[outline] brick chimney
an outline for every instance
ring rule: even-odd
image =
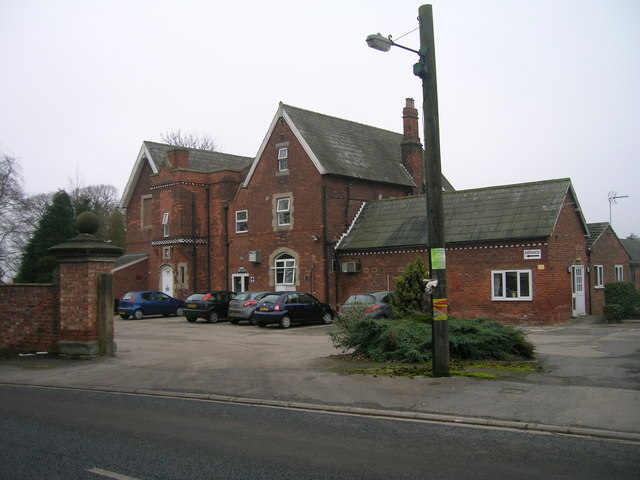
[[[406,105],[403,109],[403,139],[401,144],[402,162],[412,177],[417,187],[413,194],[419,194],[424,193],[423,162],[423,147],[420,141],[419,131],[418,112],[414,104],[414,99],[406,98]]]
[[[168,151],[167,152],[167,158],[170,164],[174,168],[181,169],[185,169],[189,167],[189,150],[181,147],[177,147]]]

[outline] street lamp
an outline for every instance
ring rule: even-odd
[[[419,9],[420,35],[420,50],[415,50],[398,44],[391,39],[380,34],[372,34],[367,37],[367,46],[387,53],[393,46],[419,54],[419,62],[413,66],[413,73],[422,79],[423,95],[424,149],[424,170],[426,209],[426,222],[429,259],[429,270],[431,278],[428,283],[432,318],[432,335],[433,377],[449,376],[448,310],[442,184],[439,132],[439,124],[433,22],[432,5],[421,5]]]

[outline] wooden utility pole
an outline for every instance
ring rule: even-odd
[[[445,247],[444,217],[439,130],[439,121],[433,20],[432,5],[421,5],[419,9],[420,33],[420,62],[414,65],[414,73],[422,79],[423,92],[424,140],[424,167],[426,207],[430,279],[438,282],[430,292],[430,300],[433,319],[432,326],[432,335],[433,377],[449,376],[448,308]]]

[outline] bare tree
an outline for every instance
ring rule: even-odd
[[[6,154],[0,154],[0,279],[12,277],[17,270],[20,260],[22,249],[30,232],[30,225],[24,222],[23,215],[26,206],[23,188],[23,180],[19,163],[14,157]]]
[[[183,134],[181,129],[166,132],[161,134],[162,141],[167,144],[189,148],[199,149],[211,151],[217,151],[218,148],[214,139],[208,135],[204,134],[195,134],[193,133]]]
[[[121,213],[118,208],[119,195],[115,186],[102,184],[85,186],[83,179],[76,175],[76,179],[70,179],[69,190],[67,192],[71,200],[76,216],[86,211],[90,211],[96,214],[100,220],[100,225],[97,235],[99,238],[111,240],[120,246],[124,246],[124,223],[120,221]]]

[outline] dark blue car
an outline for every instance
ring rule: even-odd
[[[268,324],[277,324],[282,328],[287,328],[293,323],[298,323],[319,322],[325,324],[330,324],[334,316],[334,310],[327,304],[319,301],[313,295],[303,292],[282,292],[268,295],[263,298],[254,312],[253,317],[256,324],[261,327],[264,327]]]
[[[172,297],[162,292],[156,291],[140,291],[136,292],[128,292],[120,299],[118,307],[118,314],[124,319],[131,317],[137,319],[141,319],[145,316],[152,315],[162,315],[167,316],[171,315],[182,316],[183,312],[184,301]]]

